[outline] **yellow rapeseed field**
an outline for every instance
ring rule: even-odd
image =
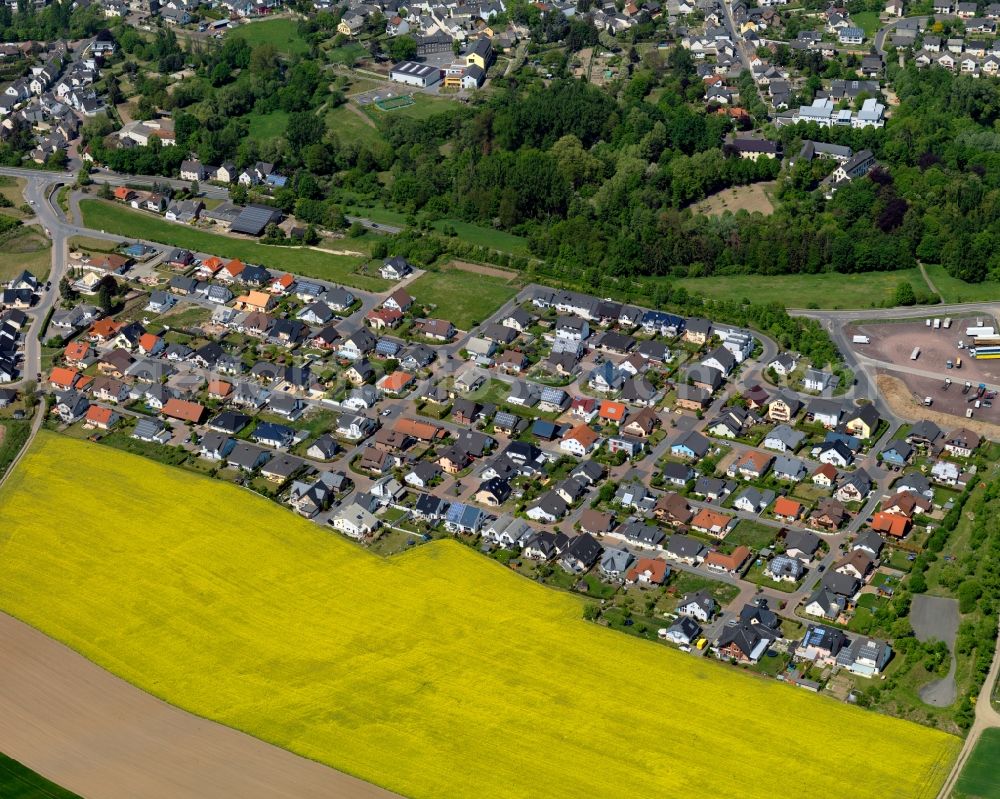
[[[95,445],[44,434],[0,494],[0,608],[60,639],[101,665],[167,701],[412,797],[700,797],[864,799],[933,798],[957,751],[958,739],[927,728],[861,710],[586,623],[576,598],[535,585],[456,543],[439,542],[386,561],[239,489]]]

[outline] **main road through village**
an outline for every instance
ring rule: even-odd
[[[244,799],[390,797],[389,792],[224,726],[186,713],[157,699],[114,676],[31,627],[0,612],[0,751],[89,799],[183,799],[187,797],[230,796]],[[52,241],[51,287],[32,311],[32,321],[24,343],[23,382],[33,380],[41,367],[41,328],[58,298],[58,285],[68,266],[68,239],[78,235],[119,243],[125,238],[78,226],[53,201],[55,190],[75,181],[75,174],[0,167],[0,173],[26,180],[25,196]],[[871,398],[894,430],[903,422],[878,395],[874,385],[874,370],[888,365],[853,354],[842,331],[845,323],[861,319],[924,314],[919,308],[869,311],[794,311],[819,319],[832,336],[858,380],[847,396]],[[976,709],[976,722],[939,797],[945,799],[982,729],[1000,725],[1000,718],[989,702],[990,690],[984,690]],[[166,180],[100,172],[95,178],[113,186]],[[998,311],[998,305],[978,304],[938,306],[934,312],[950,313]],[[767,363],[777,352],[775,344],[762,336]],[[28,445],[42,424],[41,413],[34,417]],[[993,687],[1000,665],[997,656],[987,685]],[[206,195],[224,197],[224,190],[205,186]],[[373,295],[365,305],[381,301],[381,295]],[[758,379],[759,366],[746,379]]]

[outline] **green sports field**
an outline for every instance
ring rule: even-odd
[[[91,443],[44,432],[0,491],[0,607],[158,697],[416,799],[484,797],[654,797],[800,799],[807,780],[809,795],[829,799],[933,799],[960,744],[953,736],[818,696],[586,622],[578,598],[533,583],[456,541],[431,542],[387,561],[244,490]]]

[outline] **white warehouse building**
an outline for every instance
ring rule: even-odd
[[[441,79],[441,72],[440,68],[411,61],[403,61],[393,67],[390,72],[391,80],[410,85],[425,88],[438,83]]]

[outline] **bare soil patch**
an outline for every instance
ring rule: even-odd
[[[742,210],[770,215],[774,211],[774,207],[766,193],[774,188],[776,182],[770,181],[722,190],[693,205],[692,210],[697,213],[713,216],[718,216],[727,211],[736,212]]]
[[[452,261],[448,266],[457,270],[497,277],[510,280],[516,278],[518,273],[516,271],[490,266],[461,261]]]

